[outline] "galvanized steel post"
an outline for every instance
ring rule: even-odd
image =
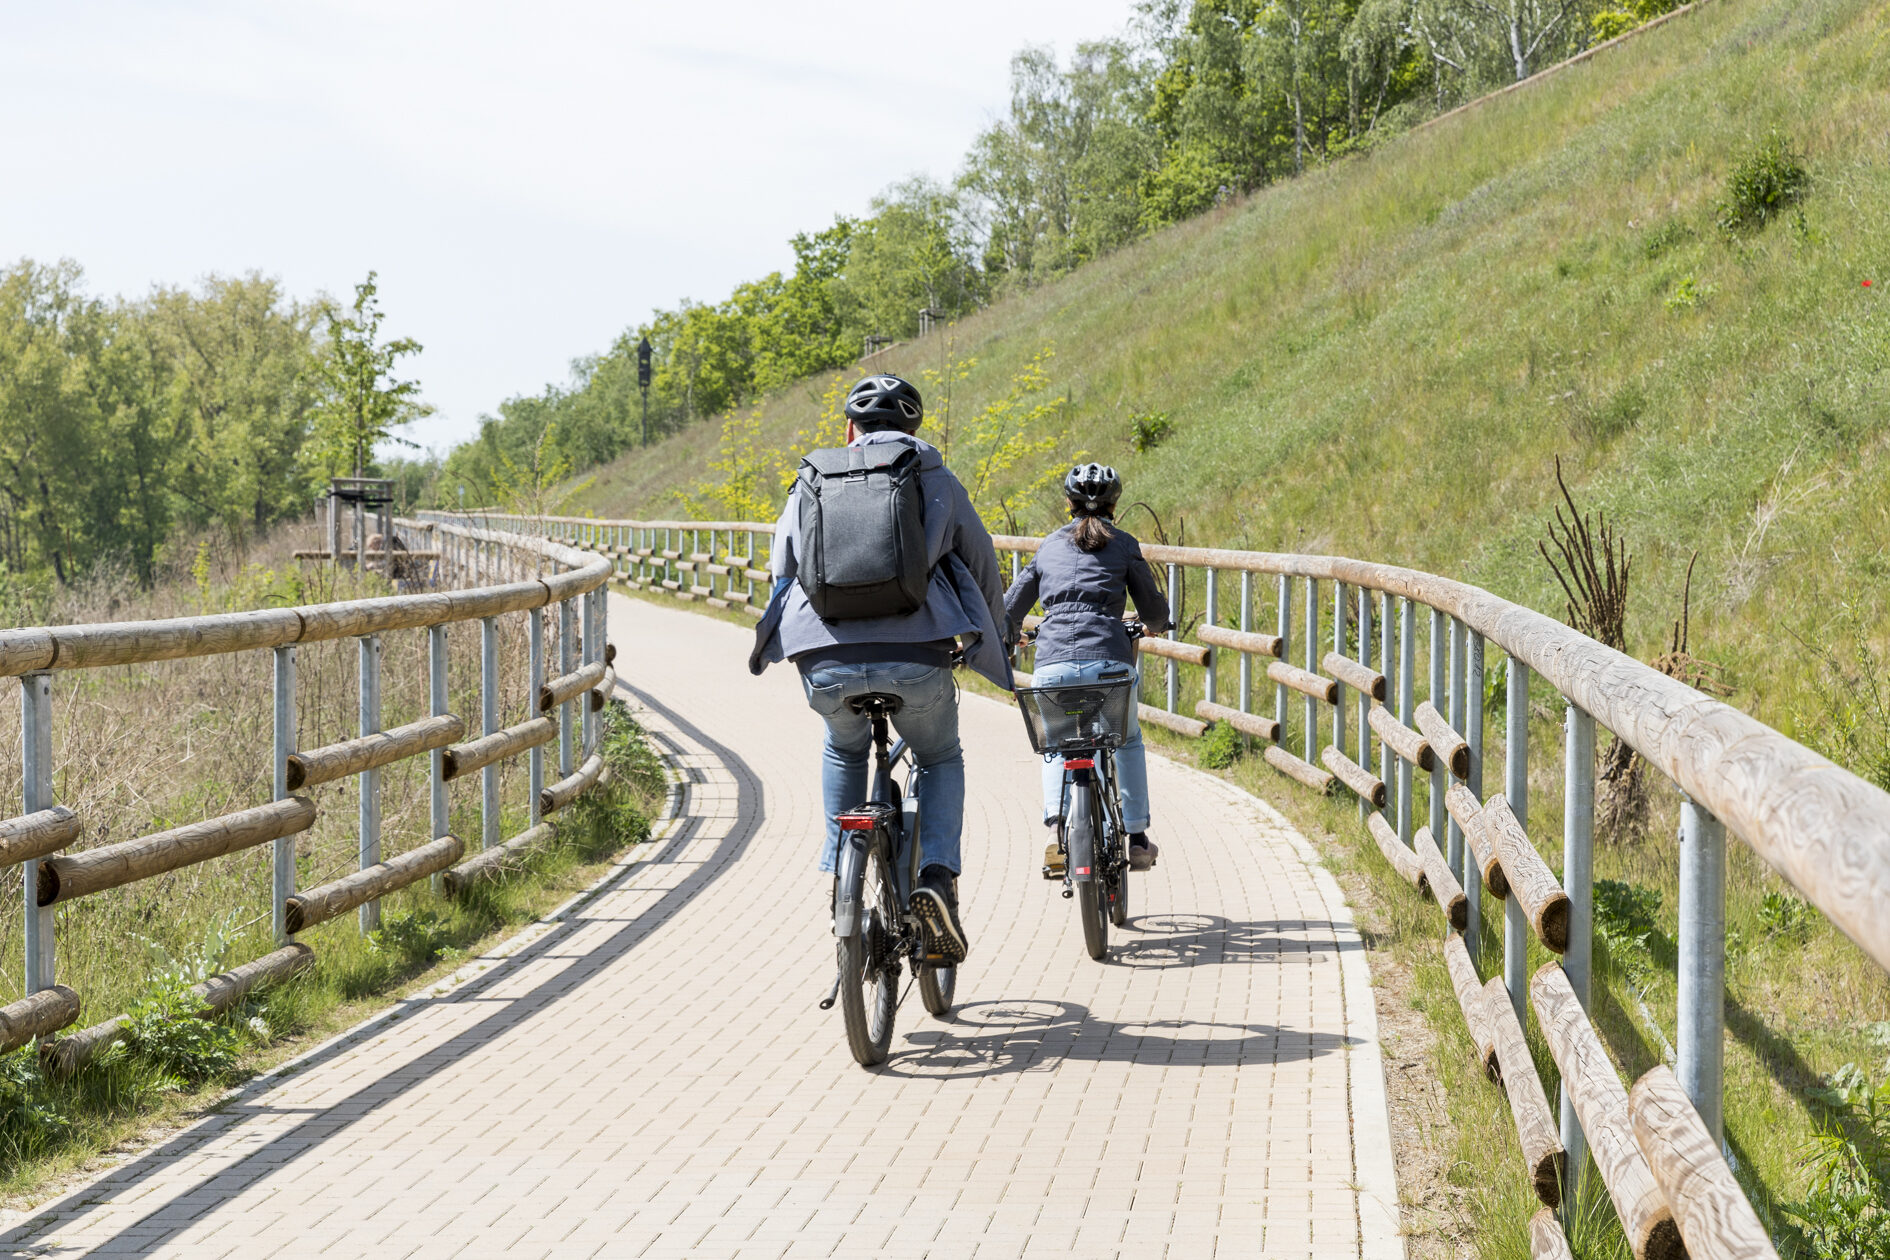
[[[1569,898],[1569,943],[1561,964],[1572,989],[1585,1011],[1589,1005],[1592,952],[1592,893],[1596,731],[1593,717],[1572,703],[1568,706],[1565,736],[1564,869],[1562,883]],[[1561,1137],[1567,1156],[1569,1185],[1565,1200],[1572,1200],[1576,1179],[1585,1162],[1588,1145],[1565,1087],[1560,1096]]]
[[[1238,653],[1238,685],[1239,689],[1238,710],[1243,713],[1251,713],[1252,689],[1251,653],[1243,651]],[[1252,629],[1253,595],[1251,571],[1242,570],[1240,581],[1240,596],[1239,629],[1244,633],[1250,633]]]
[[[366,635],[358,638],[359,734],[364,737],[379,733],[381,726],[381,674],[382,644],[379,635]],[[359,869],[365,869],[380,862],[381,832],[380,768],[370,768],[358,774]],[[380,907],[378,899],[360,905],[358,917],[359,929],[364,935],[380,926]]]
[[[1171,609],[1170,624],[1165,637],[1172,642],[1178,640],[1182,602],[1181,573],[1179,566],[1171,563],[1167,567],[1167,585]],[[1166,685],[1165,706],[1167,712],[1175,712],[1178,699],[1178,663],[1172,658],[1165,658]]]
[[[491,735],[499,730],[498,626],[496,617],[483,617],[481,621],[481,683],[482,735]],[[499,844],[501,836],[499,764],[493,763],[482,768],[482,848],[490,848]]]
[[[1213,567],[1205,570],[1205,618],[1208,625],[1218,625],[1217,574]],[[1208,653],[1205,670],[1204,691],[1205,699],[1210,703],[1217,702],[1217,656],[1211,648]]]
[[[547,679],[545,666],[544,615],[542,607],[528,610],[529,660],[528,695],[532,698],[530,707],[536,711],[536,699]],[[535,827],[541,820],[540,798],[544,785],[544,745],[540,743],[533,746],[528,754],[530,805],[530,824]]]
[[[1429,703],[1441,713],[1448,713],[1446,655],[1449,637],[1448,622],[1444,611],[1433,608],[1431,612],[1429,640]],[[1442,757],[1434,758],[1431,774],[1429,808],[1429,826],[1433,840],[1442,844],[1447,836],[1445,796],[1449,771]]]
[[[1528,694],[1530,672],[1525,664],[1513,655],[1507,658],[1505,756],[1506,800],[1518,822],[1526,828],[1528,816]],[[1504,928],[1504,974],[1506,988],[1519,1022],[1524,1022],[1527,999],[1527,953],[1530,925],[1518,897],[1512,895],[1505,899]]]
[[[571,599],[566,597],[559,605],[560,674],[569,674],[578,668],[575,608]],[[575,742],[577,731],[572,701],[566,701],[560,708],[559,720],[560,724],[559,750],[561,778],[568,777],[576,770]]]
[[[1281,659],[1290,661],[1291,605],[1291,577],[1280,574],[1278,581],[1277,631],[1280,642]],[[1276,743],[1284,749],[1287,741],[1288,703],[1288,690],[1283,683],[1275,683],[1275,716],[1278,729]]]
[[[50,673],[38,672],[22,675],[23,813],[30,814],[54,806],[51,726]],[[38,906],[38,859],[30,859],[21,863],[23,893],[24,955],[24,993],[31,994],[56,984],[56,950],[54,908]]]
[[[1347,586],[1344,582],[1333,582],[1333,654],[1342,657],[1346,656],[1346,641],[1349,616]],[[1346,685],[1339,681],[1334,686],[1332,747],[1341,754],[1345,753],[1346,733]]]
[[[297,750],[297,722],[296,705],[297,675],[296,646],[288,645],[273,649],[273,800],[284,800],[290,795],[287,783],[288,757]],[[280,945],[290,940],[286,922],[286,902],[296,891],[296,836],[277,838],[272,844],[272,927],[274,941]]]
[[[1387,679],[1384,706],[1388,709],[1397,702],[1397,675],[1396,624],[1394,618],[1394,597],[1387,591],[1380,596],[1380,649],[1381,671]],[[1389,744],[1379,739],[1380,780],[1387,784],[1388,790],[1395,796],[1394,754]],[[1395,819],[1396,808],[1394,803],[1389,809]]]
[[[428,627],[428,687],[430,716],[442,716],[449,713],[447,625],[439,624]],[[444,773],[444,749],[434,749],[430,754],[430,839],[438,839],[450,834],[449,798]],[[441,877],[437,872],[430,880],[431,890],[437,895],[444,889]]]
[[[1484,721],[1484,640],[1482,634],[1471,631],[1468,635],[1468,654],[1466,708],[1467,738],[1471,755],[1467,787],[1478,800],[1482,801],[1483,765],[1485,740]],[[1466,855],[1464,884],[1467,904],[1467,931],[1473,958],[1479,956],[1482,936],[1481,909],[1481,869],[1473,857]]]
[[[1399,619],[1399,685],[1398,700],[1400,721],[1408,728],[1414,727],[1415,717],[1416,606],[1409,597],[1401,597]],[[1407,847],[1413,846],[1414,767],[1400,756],[1398,760],[1398,835]]]
[[[1319,615],[1318,579],[1307,578],[1306,582],[1305,603],[1305,632],[1304,667],[1308,672],[1318,673]],[[1318,700],[1309,694],[1304,701],[1305,730],[1304,735],[1305,761],[1315,766],[1319,764],[1317,744],[1318,732]]]
[[[1358,607],[1358,662],[1369,668],[1371,661],[1371,651],[1373,631],[1373,613],[1370,592],[1361,586],[1357,591]],[[1371,769],[1371,736],[1369,719],[1372,697],[1367,691],[1359,690],[1357,700],[1357,736],[1358,764],[1369,773]],[[1373,808],[1369,800],[1359,797],[1359,815],[1363,820]]]
[[[1461,737],[1466,732],[1466,627],[1454,617],[1449,620],[1449,642],[1450,658],[1449,691],[1450,702],[1446,714],[1450,726]],[[1469,882],[1466,876],[1463,833],[1455,818],[1446,814],[1448,839],[1447,860],[1449,867],[1469,894]],[[1477,954],[1475,938],[1466,933],[1466,941],[1473,959]],[[1448,791],[1449,780],[1447,774],[1443,787]]]
[[[599,591],[583,594],[581,608],[583,627],[581,645],[581,662],[585,666],[602,661],[603,655],[599,642]],[[579,698],[581,721],[581,754],[587,759],[596,745],[598,716],[587,693]]]
[[[1725,956],[1725,830],[1721,821],[1688,798],[1681,811],[1678,929],[1676,1075],[1716,1144],[1722,1138],[1724,970]]]

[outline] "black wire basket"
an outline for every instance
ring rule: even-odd
[[[1119,749],[1128,738],[1134,710],[1136,680],[1132,676],[1119,680],[1017,689],[1015,693],[1034,751],[1046,755],[1084,749]]]

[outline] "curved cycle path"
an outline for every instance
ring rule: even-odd
[[[792,667],[749,678],[745,629],[678,609],[612,597],[612,637],[628,697],[683,779],[678,820],[569,911],[394,1012],[245,1087],[217,1114],[57,1200],[3,1236],[9,1256],[742,1257],[1402,1257],[1382,1075],[1366,960],[1336,885],[1274,809],[1218,780],[1155,756],[1150,763],[1162,862],[1133,886],[1132,916],[1106,966],[1086,957],[1072,906],[1038,875],[1037,764],[1008,705],[968,695],[961,709],[969,779],[962,902],[972,945],[951,1017],[937,1021],[909,994],[887,1064],[867,1072],[847,1055],[839,1013],[816,1009],[833,976],[825,878],[817,874],[819,719],[806,708]]]

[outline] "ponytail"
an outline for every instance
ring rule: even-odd
[[[1107,515],[1092,514],[1085,512],[1072,502],[1071,512],[1074,523],[1073,540],[1078,548],[1085,552],[1095,552],[1103,548],[1114,537],[1115,531]]]

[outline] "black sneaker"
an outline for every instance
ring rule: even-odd
[[[1128,854],[1131,871],[1144,872],[1156,865],[1159,849],[1147,836],[1143,831],[1130,835]]]
[[[912,908],[925,934],[927,955],[938,955],[954,965],[966,958],[968,950],[966,935],[958,916],[955,875],[943,866],[925,866],[912,898]]]

